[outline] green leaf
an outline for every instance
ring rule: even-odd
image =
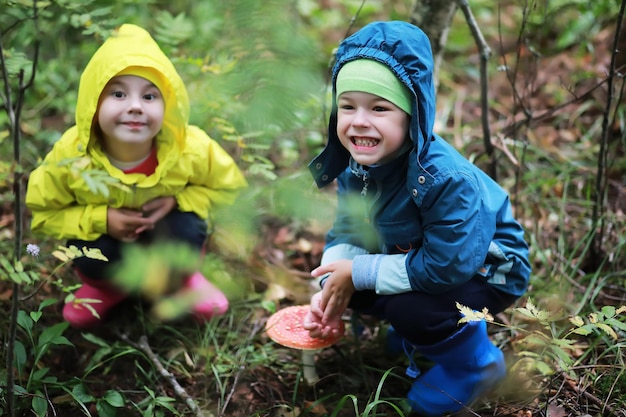
[[[112,406],[115,407],[123,407],[124,403],[124,399],[122,395],[118,392],[113,390],[110,390],[105,393],[103,399]]]
[[[91,248],[83,247],[82,250],[83,255],[88,258],[108,262],[108,258],[103,254],[99,248]]]
[[[40,311],[46,307],[57,303],[59,301],[53,298],[47,298],[41,302],[38,308],[38,311]]]
[[[38,389],[33,397],[31,403],[32,409],[37,416],[44,417],[47,415],[48,409],[48,403],[42,392]]]
[[[22,342],[18,340],[15,340],[14,347],[14,361],[17,368],[20,373],[23,369],[24,365],[26,364],[27,358],[26,350]]]
[[[49,372],[49,368],[42,368],[35,370],[32,374],[32,380],[37,381],[39,381],[44,378],[47,373]]]
[[[32,330],[34,322],[22,309],[18,313],[17,321],[19,326],[26,330],[29,336],[32,334]]]
[[[72,389],[72,394],[76,400],[82,403],[86,403],[94,401],[94,397],[88,392],[84,384],[81,383],[77,385]]]
[[[29,315],[34,322],[38,322],[38,321],[41,317],[43,313],[40,311],[31,311]]]
[[[554,373],[554,369],[549,365],[546,363],[542,361],[536,361],[535,364],[535,368],[543,375],[550,375]]]
[[[564,350],[557,346],[551,346],[551,350],[554,356],[562,362],[568,365],[569,367],[573,361],[573,360],[569,354]]]
[[[154,406],[153,404],[149,404],[146,408],[142,414],[142,417],[154,417],[154,411],[153,413]]]
[[[23,387],[19,385],[15,385],[14,388],[14,389],[15,394],[22,396],[24,396],[29,395],[28,391]]]
[[[101,417],[116,417],[117,413],[117,409],[111,405],[106,401],[98,401],[96,404],[96,408],[98,412],[98,416]]]
[[[616,328],[623,331],[626,331],[626,323],[621,322],[616,319],[612,318],[606,321],[607,324],[614,328]]]
[[[83,332],[82,337],[88,341],[101,347],[107,348],[111,347],[109,343],[105,340],[94,335],[90,333],[84,333]]]
[[[62,336],[62,333],[69,327],[69,323],[65,322],[61,322],[53,325],[44,329],[39,337],[37,345],[40,349],[41,348],[48,344],[65,345],[74,346],[66,337]]]
[[[581,335],[586,336],[592,333],[592,330],[591,330],[585,326],[584,327],[580,327],[576,329],[572,330],[572,334],[573,333]]]
[[[263,300],[261,303],[261,305],[264,309],[270,313],[275,313],[277,307],[275,302],[270,300]]]
[[[615,307],[610,305],[605,305],[607,306],[602,307],[601,311],[603,315],[607,318],[611,318],[615,316],[616,312],[616,308]]]

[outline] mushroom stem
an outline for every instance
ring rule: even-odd
[[[303,372],[304,378],[307,384],[311,385],[315,383],[319,378],[316,371],[315,356],[315,350],[302,350],[302,360]]]

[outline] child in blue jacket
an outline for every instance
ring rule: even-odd
[[[396,333],[435,365],[414,382],[408,394],[408,401],[414,411],[421,415],[436,416],[462,409],[491,388],[506,375],[506,367],[502,352],[490,342],[484,320],[459,326],[460,315],[456,302],[479,311],[486,307],[493,315],[503,311],[525,293],[531,271],[523,229],[513,216],[508,194],[495,182],[432,131],[436,112],[433,82],[433,59],[429,39],[419,28],[404,22],[374,22],[344,40],[338,49],[332,75],[333,101],[327,148],[308,165],[319,188],[337,180],[338,205],[336,219],[329,233],[321,264],[312,274],[320,279],[322,290],[313,296],[305,325],[312,337],[325,337],[334,332],[346,308],[386,319]]]

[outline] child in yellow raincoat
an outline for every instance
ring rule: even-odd
[[[124,24],[94,54],[81,76],[76,107],[76,125],[68,129],[39,166],[30,175],[25,202],[32,213],[32,230],[59,239],[66,239],[68,245],[100,249],[109,262],[82,257],[74,260],[74,267],[83,282],[73,302],[65,303],[63,317],[75,328],[89,328],[98,325],[107,313],[127,297],[127,293],[113,282],[120,282],[115,270],[122,258],[124,246],[165,241],[182,243],[201,251],[207,237],[208,221],[216,206],[233,203],[239,190],[246,186],[246,181],[236,164],[224,149],[201,129],[189,124],[189,101],[185,85],[173,65],[146,30],[134,25]],[[193,313],[203,320],[226,311],[229,301],[198,272],[184,278],[179,292],[189,291],[202,295],[192,307]],[[84,169],[105,171],[112,181],[107,194],[92,190],[81,176],[72,171],[71,160],[86,161]]]

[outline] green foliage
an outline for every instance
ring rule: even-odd
[[[116,276],[122,277],[117,284],[123,286],[127,291],[141,294],[149,300],[156,300],[175,288],[179,288],[184,277],[198,270],[201,260],[199,251],[187,245],[173,242],[157,243],[149,246],[127,245],[124,249],[123,260],[117,270]]]
[[[180,416],[183,415],[175,409],[172,404],[176,402],[176,399],[166,396],[159,396],[151,389],[147,386],[144,386],[144,390],[149,394],[146,398],[135,405],[140,412],[142,417],[153,417],[176,416]]]
[[[390,400],[381,398],[381,394],[384,382],[391,374],[394,369],[389,369],[382,376],[376,390],[368,400],[362,412],[359,409],[359,400],[357,396],[353,395],[347,395],[341,398],[337,405],[330,414],[331,417],[337,417],[344,407],[344,405],[347,401],[353,407],[355,417],[371,417],[380,415],[378,410],[383,406],[386,406],[386,411],[384,415],[395,415],[402,417],[411,413],[409,404],[403,404],[402,408],[400,407]],[[388,414],[393,411],[395,414]]]
[[[41,318],[45,307],[55,303],[55,300],[48,299],[43,301],[36,311],[28,313],[23,310],[19,310],[17,323],[29,342],[27,346],[18,339],[14,346],[14,353],[15,367],[18,377],[18,382],[15,386],[15,391],[19,399],[23,401],[30,401],[30,405],[37,416],[47,416],[48,402],[44,392],[49,392],[50,388],[58,386],[58,380],[50,371],[48,367],[38,366],[49,351],[56,346],[63,345],[73,345],[63,334],[68,327],[68,323],[59,323],[51,326],[40,328],[37,324]]]
[[[121,403],[113,391],[107,393],[102,399],[86,398],[74,384],[74,381],[61,381],[53,373],[49,367],[43,365],[48,354],[53,354],[55,348],[62,346],[74,346],[64,334],[68,328],[68,323],[64,322],[48,325],[42,321],[46,308],[57,303],[57,299],[49,298],[42,301],[34,311],[18,310],[17,324],[22,336],[14,341],[14,363],[17,379],[14,389],[18,402],[18,409],[30,409],[37,416],[48,416],[49,396],[59,391],[66,391],[86,411],[85,402],[96,401],[100,415],[115,416],[115,411],[112,407],[119,407]],[[38,282],[42,278],[31,269],[27,269],[19,262],[13,268],[4,256],[0,260],[10,279],[27,288]],[[68,262],[78,257],[84,256],[107,261],[99,250],[94,249],[60,246],[51,255],[62,262],[52,274]],[[31,244],[26,250],[34,257],[39,257],[39,247]],[[66,289],[60,280],[55,284]]]
[[[86,169],[92,161],[87,157],[80,157],[82,158],[69,159],[61,162],[60,165],[70,165],[71,174],[82,179],[87,185],[88,189],[94,193],[107,197],[110,195],[109,187],[115,187],[127,191],[131,188],[123,184],[117,179],[110,176],[106,171],[99,169]]]
[[[559,50],[578,45],[586,49],[592,49],[591,42],[594,36],[609,22],[613,21],[617,15],[618,7],[618,2],[614,0],[603,0],[591,2],[583,0],[561,0],[539,1],[530,1],[529,8],[535,12],[530,15],[531,32],[535,39],[546,39],[546,31],[551,35],[556,35],[556,41],[554,45]]]
[[[514,311],[522,316],[525,321],[529,323],[528,327],[501,325],[524,334],[518,341],[516,345],[520,359],[511,369],[530,373],[537,372],[543,375],[551,375],[557,372],[570,372],[577,363],[576,356],[580,350],[591,349],[579,336],[590,338],[594,335],[596,340],[591,346],[595,346],[601,341],[608,346],[615,342],[626,341],[626,305],[616,308],[612,306],[605,306],[598,312],[592,312],[585,318],[578,315],[568,317],[569,327],[564,325],[562,312],[555,313],[540,309],[528,298],[524,307],[515,308]],[[464,317],[459,322],[477,321],[484,320],[494,323],[493,317],[485,310],[481,312],[474,311],[457,303],[459,310]],[[603,340],[605,336],[609,336],[611,340]]]
[[[5,280],[9,280],[18,284],[31,284],[38,280],[39,276],[33,271],[25,270],[22,262],[18,261],[13,262],[3,254],[0,254],[0,279]]]

